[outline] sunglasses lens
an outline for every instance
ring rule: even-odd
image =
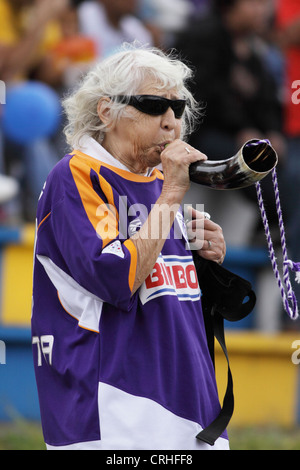
[[[170,100],[163,97],[158,96],[154,95],[140,95],[128,97],[120,94],[117,98],[119,102],[123,102],[135,107],[135,108],[144,113],[157,116],[162,115],[171,107],[177,119],[180,119],[183,115],[186,104],[186,100]]]
[[[169,106],[169,103],[159,97],[153,96],[154,97],[140,96],[138,97],[138,101],[140,108],[140,110],[145,113],[152,115],[159,115],[164,114],[167,110]]]
[[[142,95],[137,98],[140,106],[140,110],[148,114],[155,115],[161,115],[165,113],[169,107],[171,107],[177,119],[181,118],[184,112],[185,107],[186,103],[185,100],[169,100],[165,98],[157,96],[152,96]]]
[[[185,100],[174,100],[172,105],[171,106],[174,112],[176,118],[179,119],[181,118],[184,112],[186,104]]]

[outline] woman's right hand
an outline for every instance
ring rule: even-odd
[[[132,293],[136,291],[150,274],[168,236],[183,198],[190,185],[189,170],[190,164],[196,161],[208,159],[205,155],[184,142],[178,139],[169,144],[161,153],[161,162],[163,167],[164,179],[162,190],[160,196],[154,205],[146,221],[139,230],[131,238],[137,250],[137,267],[135,280]]]
[[[207,160],[207,156],[182,140],[177,139],[165,147],[161,154],[161,160],[164,177],[164,181],[162,191],[162,193],[166,193],[170,196],[173,195],[177,202],[181,202],[185,194],[188,190],[190,186],[189,169],[190,164],[200,160],[203,161]]]

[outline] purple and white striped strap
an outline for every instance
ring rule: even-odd
[[[298,307],[297,300],[292,288],[289,274],[289,270],[296,272],[296,281],[300,284],[300,263],[296,263],[288,259],[285,232],[280,201],[278,183],[276,170],[275,167],[272,171],[272,178],[275,194],[276,208],[279,222],[280,236],[283,258],[283,281],[281,278],[278,267],[268,221],[264,205],[260,182],[255,183],[257,194],[258,202],[265,231],[272,268],[276,278],[280,290],[284,308],[291,319],[296,320],[298,317]]]

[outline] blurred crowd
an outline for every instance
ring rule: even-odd
[[[195,78],[191,86],[194,94],[203,107],[203,119],[189,140],[193,145],[208,155],[209,159],[225,159],[233,155],[250,138],[268,138],[280,157],[277,171],[285,221],[290,258],[300,262],[300,0],[50,0],[0,0],[0,150],[0,225],[20,221],[34,221],[36,204],[47,175],[53,166],[67,151],[62,133],[64,118],[57,109],[60,98],[94,63],[113,53],[124,42],[138,41],[142,44],[154,45],[164,50],[177,49],[182,59],[195,69]],[[214,219],[222,225],[229,244],[241,246],[262,246],[264,234],[257,209],[255,188],[222,194],[192,185],[186,201],[192,203],[204,203],[207,209],[215,214]],[[278,229],[271,176],[267,176],[263,184],[265,202],[271,228]],[[35,100],[39,109],[32,110]],[[278,231],[275,235],[275,245],[278,241]]]

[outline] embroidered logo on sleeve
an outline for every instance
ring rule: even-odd
[[[122,258],[126,257],[125,256],[125,255],[122,248],[121,242],[118,240],[115,241],[103,249],[102,252],[104,254],[113,254]]]

